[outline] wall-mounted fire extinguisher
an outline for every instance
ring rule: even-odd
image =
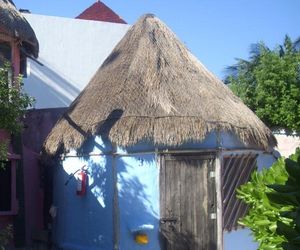
[[[88,172],[85,165],[83,167],[77,170],[69,176],[68,180],[65,183],[65,185],[68,185],[69,182],[77,173],[76,177],[77,185],[76,190],[76,194],[79,196],[84,196],[86,192],[86,190],[88,183]]]
[[[84,196],[86,192],[87,180],[88,178],[87,171],[83,169],[81,169],[77,174],[77,187],[76,194],[79,196]]]

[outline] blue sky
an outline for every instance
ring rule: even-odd
[[[172,0],[103,0],[103,2],[111,8],[131,25],[142,15],[146,13],[153,13],[168,25],[207,68],[221,78],[223,77],[225,68],[235,62],[234,58],[247,58],[249,50],[250,44],[260,41],[264,41],[268,46],[272,47],[282,42],[285,34],[289,34],[293,40],[300,36],[299,25],[300,27],[300,0],[294,0],[184,0]],[[14,0],[17,7],[22,8],[29,9],[32,13],[68,17],[75,17],[96,1],[93,0]]]

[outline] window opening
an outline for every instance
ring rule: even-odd
[[[2,212],[11,211],[12,209],[11,205],[12,203],[12,174],[11,161],[0,161],[0,211]]]
[[[10,45],[8,43],[4,42],[0,42],[0,67],[3,67],[5,62],[9,61],[10,63],[11,61],[11,54],[12,54]]]

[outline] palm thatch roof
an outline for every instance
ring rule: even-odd
[[[38,57],[39,47],[38,41],[32,28],[25,18],[16,8],[12,0],[0,0],[0,28],[6,32],[11,36],[18,39],[22,42],[22,45],[26,52],[35,57]]]
[[[79,148],[89,136],[100,135],[120,146],[130,146],[142,141],[162,145],[174,146],[189,142],[201,142],[210,131],[225,131],[233,133],[244,143],[248,145],[255,145],[265,149],[277,143],[271,132],[253,112],[249,109],[219,80],[202,65],[187,49],[170,29],[154,15],[144,15],[131,28],[98,70],[89,83],[52,130],[45,143],[45,151],[49,154],[55,154],[61,147],[66,151]]]

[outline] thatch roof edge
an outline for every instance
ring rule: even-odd
[[[61,150],[65,153],[71,150],[78,150],[90,137],[99,135],[116,145],[125,147],[129,147],[141,142],[148,142],[156,146],[163,146],[170,147],[179,146],[188,143],[201,143],[209,133],[215,131],[219,133],[226,132],[233,134],[246,146],[256,146],[261,149],[267,151],[271,148],[277,145],[276,140],[272,133],[267,127],[257,128],[250,127],[244,128],[235,126],[226,122],[214,122],[204,121],[197,117],[161,117],[157,118],[133,117],[125,117],[118,120],[108,120],[100,122],[100,127],[96,126],[87,131],[75,127],[68,121],[64,117],[60,120],[48,136],[44,145],[44,152],[50,155],[54,155]],[[63,126],[65,133],[58,133]],[[105,123],[114,124],[112,128]],[[64,129],[67,125],[68,129]]]

